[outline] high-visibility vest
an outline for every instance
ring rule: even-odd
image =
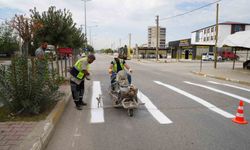
[[[117,74],[117,65],[116,61],[113,61],[113,72],[116,72]],[[124,65],[121,61],[121,59],[119,62],[122,69],[123,71],[124,69]]]
[[[83,62],[87,61],[87,57],[83,58],[82,58],[77,61],[74,66],[74,68],[78,70],[79,72],[76,77],[76,78],[81,79],[85,78],[84,77],[84,73],[82,69],[82,66]],[[89,71],[90,66],[91,65],[87,64],[87,71]]]

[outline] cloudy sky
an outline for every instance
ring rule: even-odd
[[[138,44],[139,45],[147,43],[147,30],[148,26],[155,25],[155,16],[159,15],[160,19],[179,14],[199,7],[215,1],[217,0],[92,0],[87,3],[87,24],[90,26],[98,26],[88,28],[88,37],[91,34],[93,44],[96,49],[113,47],[118,47],[121,39],[121,44],[123,45],[128,43],[128,34],[132,33],[132,45]],[[66,8],[72,12],[73,18],[77,24],[79,26],[84,23],[84,3],[80,0],[0,0],[0,21],[3,19],[9,19],[15,15],[13,14],[24,14],[29,15],[29,9],[36,7],[40,11],[46,11],[49,6],[55,6],[62,9]],[[167,28],[167,40],[169,41],[192,37],[191,36],[191,32],[197,29],[214,24],[215,22],[215,13],[216,5],[212,5],[201,10],[196,11],[187,15],[167,20],[160,21],[160,26]],[[250,23],[250,16],[249,12],[250,0],[222,0],[220,3],[220,22],[228,21],[243,22]]]

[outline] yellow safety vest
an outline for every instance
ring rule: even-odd
[[[82,69],[82,66],[83,62],[87,61],[87,57],[83,58],[82,58],[77,61],[74,66],[79,72],[77,76],[78,79],[83,79],[84,75],[84,73]],[[87,71],[89,71],[90,67],[89,63],[88,65],[87,63]]]
[[[117,74],[117,65],[116,61],[113,61],[114,65],[113,63],[113,72],[116,72]],[[123,71],[124,69],[124,65],[125,64],[121,63],[121,59],[119,62],[122,69]]]

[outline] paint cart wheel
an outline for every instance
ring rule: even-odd
[[[128,109],[128,115],[131,117],[133,117],[133,111],[134,113],[133,109]]]

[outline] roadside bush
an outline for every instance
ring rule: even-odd
[[[46,60],[40,61],[36,60],[30,61],[25,57],[20,56],[18,57],[13,57],[11,61],[11,66],[0,66],[0,98],[3,102],[5,107],[7,107],[12,113],[17,114],[38,114],[44,111],[51,105],[54,103],[58,96],[58,89],[59,87],[57,79],[53,71],[48,68],[48,63]]]

